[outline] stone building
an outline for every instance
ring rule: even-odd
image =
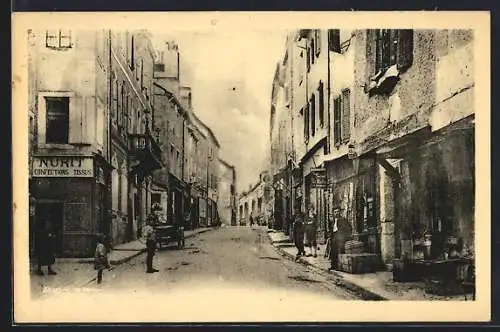
[[[284,135],[294,141],[293,150],[297,164],[292,169],[301,175],[292,179],[296,189],[292,192],[293,204],[315,202],[317,211],[325,216],[319,218],[321,224],[338,215],[351,230],[344,240],[349,241],[349,247],[360,248],[368,264],[376,269],[380,262],[389,267],[400,257],[423,258],[423,243],[432,243],[432,253],[426,254],[426,258],[444,258],[449,247],[460,247],[465,252],[472,251],[474,231],[474,115],[473,100],[474,86],[473,36],[470,30],[333,30],[301,30],[288,35],[286,51],[290,62],[291,110],[290,115],[293,130],[272,127],[271,136]],[[308,172],[314,174],[311,182],[308,189]],[[313,85],[326,87],[323,93]],[[272,108],[277,104],[273,93]],[[305,197],[300,201],[301,192],[303,188]],[[313,51],[319,44],[321,49]]]
[[[223,160],[219,158],[219,171],[218,194],[218,199],[217,203],[221,224],[232,226],[236,225],[236,174],[235,167],[229,164]]]
[[[147,38],[142,32],[78,31],[30,31],[29,103],[34,134],[31,156],[31,174],[30,193],[33,198],[33,217],[32,230],[49,220],[57,236],[56,254],[60,256],[82,257],[91,255],[96,233],[105,233],[114,245],[137,237],[140,223],[148,210],[148,178],[152,170],[162,166],[156,139],[151,135],[152,124],[151,120],[152,108],[146,88],[151,87],[151,69],[148,76],[148,64],[152,65],[153,55],[143,38]],[[135,197],[135,206],[128,203]]]

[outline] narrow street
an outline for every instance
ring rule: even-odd
[[[216,282],[252,289],[272,289],[301,291],[315,293],[338,299],[352,299],[350,295],[330,284],[326,278],[309,270],[304,266],[288,260],[279,255],[271,245],[264,228],[228,227],[205,233],[188,240],[184,250],[178,250],[168,247],[159,251],[155,258],[155,266],[160,272],[153,274],[145,274],[145,255],[139,256],[110,272],[106,272],[103,284],[99,286],[105,291],[117,290],[124,291],[148,290],[156,293],[196,285],[210,284]]]

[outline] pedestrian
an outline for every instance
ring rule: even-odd
[[[253,226],[254,222],[253,212],[251,212],[250,217],[250,226]]]
[[[143,234],[146,243],[147,251],[147,255],[146,260],[147,268],[146,273],[153,273],[160,271],[154,268],[153,267],[153,257],[155,254],[157,246],[156,238],[156,234],[152,224],[153,224],[153,219],[150,215],[144,227]]]
[[[53,245],[54,238],[55,236],[52,230],[52,225],[49,217],[45,220],[37,225],[37,230],[35,236],[35,249],[37,257],[37,270],[36,274],[43,276],[42,266],[48,266],[48,275],[56,275],[57,273],[52,269],[52,265],[55,264],[55,258]]]
[[[303,217],[301,213],[297,212],[294,217],[294,239],[295,245],[298,251],[296,256],[296,260],[298,260],[301,256],[306,254],[304,248],[304,230]]]
[[[337,235],[338,229],[338,224],[339,210],[335,208],[331,222],[330,220],[329,231],[329,243],[330,241],[329,252],[330,266],[329,271],[338,269],[338,239]]]
[[[106,247],[106,237],[102,234],[98,234],[96,243],[96,247],[94,257],[94,269],[97,270],[97,282],[99,285],[102,281],[103,274],[103,270],[109,268],[108,251]]]
[[[306,221],[305,225],[306,239],[306,245],[309,249],[307,256],[317,257],[317,222],[313,204],[309,204],[307,211]]]

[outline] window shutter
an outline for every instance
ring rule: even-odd
[[[315,106],[316,102],[315,99],[315,95],[313,92],[313,94],[310,101],[311,113],[311,136],[313,136],[315,135],[316,123],[316,110]]]
[[[305,107],[304,118],[304,132],[305,140],[308,140],[309,136],[309,107],[308,103]]]
[[[328,32],[328,45],[329,51],[331,51],[339,53],[341,52],[340,43],[340,30],[338,29],[329,29]]]
[[[412,64],[413,60],[413,30],[405,29],[407,30],[400,30],[398,38],[397,61],[398,66],[400,71],[404,71],[409,68]]]
[[[311,64],[310,52],[310,48],[309,46],[306,50],[307,62],[307,71],[309,72]]]
[[[390,64],[391,59],[390,55],[391,45],[391,31],[386,29],[382,29],[382,52],[381,57],[382,57],[381,61],[382,61],[380,69],[386,69]]]
[[[83,119],[82,120],[83,115],[82,110],[85,106],[85,100],[81,98],[70,98],[69,103],[69,143],[74,144],[83,143],[83,127],[82,125]]]
[[[334,110],[333,114],[334,118],[334,140],[335,144],[339,144],[341,139],[341,126],[340,111],[341,107],[340,102],[340,98],[335,98],[334,101]]]
[[[316,35],[315,33],[316,41],[316,55],[317,57],[320,53],[321,51],[321,30],[317,29],[319,30],[316,30]]]
[[[391,66],[397,63],[398,54],[399,36],[399,30],[393,29],[394,30],[389,30],[389,41],[390,39],[389,50],[390,64]]]
[[[312,64],[316,63],[315,62],[315,53],[316,45],[314,37],[315,39],[314,35],[313,38],[311,40],[311,46],[309,50],[311,54],[310,57]]]
[[[319,90],[319,112],[320,124],[323,128],[324,124],[324,89],[323,82],[320,82],[318,90]]]
[[[342,92],[342,140],[345,142],[349,141],[350,137],[350,90],[347,89]]]

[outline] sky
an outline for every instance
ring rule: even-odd
[[[257,182],[260,173],[264,168],[268,152],[269,120],[272,82],[276,65],[284,53],[286,31],[233,30],[208,32],[182,31],[157,36],[158,39],[169,38],[174,40],[179,44],[181,71],[180,84],[191,86],[194,111],[212,130],[221,144],[220,157],[237,168],[237,191],[241,192]]]

